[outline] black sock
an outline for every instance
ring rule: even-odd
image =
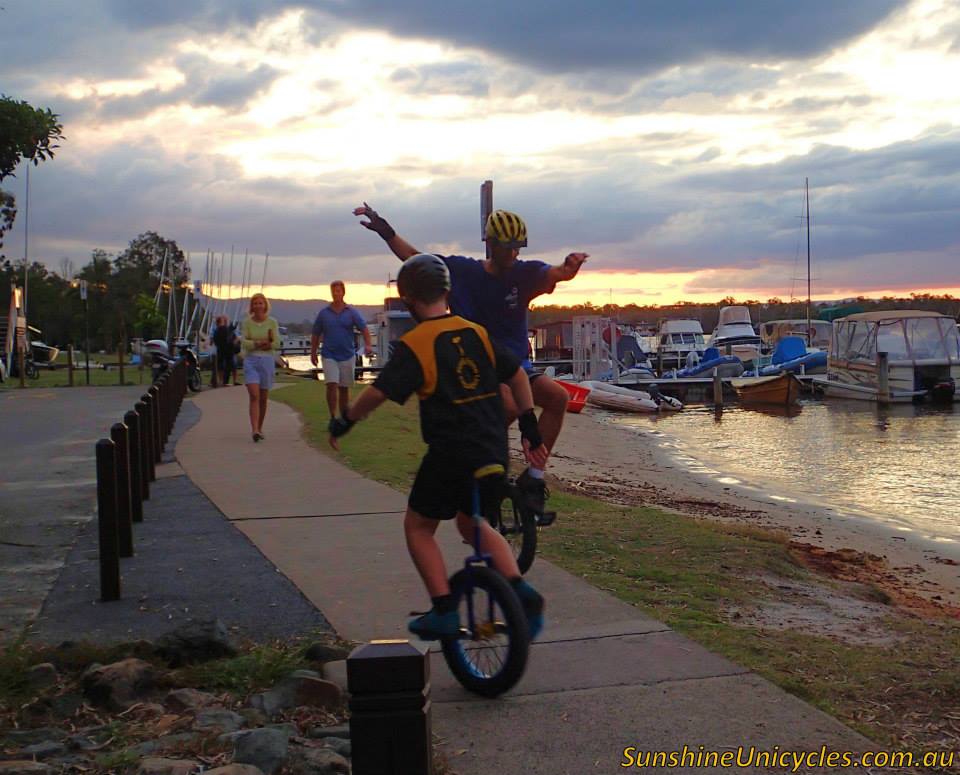
[[[445,614],[453,611],[455,607],[453,595],[449,594],[431,598],[435,610],[440,614]]]

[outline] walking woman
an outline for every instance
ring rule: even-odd
[[[275,365],[275,354],[280,348],[280,340],[278,324],[274,318],[268,316],[270,305],[263,293],[256,293],[250,299],[249,314],[242,324],[242,340],[244,352],[244,375],[249,398],[249,414],[253,441],[258,442],[263,439],[262,429],[267,407],[268,394],[273,385]]]

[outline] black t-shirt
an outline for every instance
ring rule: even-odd
[[[511,352],[493,343],[483,327],[456,316],[448,315],[422,322],[399,340],[392,356],[374,383],[389,399],[402,404],[415,392],[420,396],[421,434],[432,452],[442,454],[476,467],[495,462],[507,465],[507,438],[504,412],[498,385],[510,379],[521,365]]]
[[[233,327],[228,325],[222,325],[216,327],[213,334],[213,341],[217,349],[218,353],[233,353],[233,341],[235,334]]]

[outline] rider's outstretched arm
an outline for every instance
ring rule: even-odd
[[[382,217],[365,202],[362,206],[354,209],[353,214],[359,216],[366,216],[370,221],[360,221],[361,225],[368,229],[377,233],[385,242],[398,259],[402,261],[420,252],[417,248],[398,235],[386,220]]]

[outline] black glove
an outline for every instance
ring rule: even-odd
[[[539,430],[537,418],[532,408],[519,415],[518,421],[521,437],[529,442],[531,451],[536,449],[543,443],[541,435]]]
[[[340,417],[331,418],[329,422],[328,429],[331,436],[338,438],[346,434],[357,422],[353,420],[350,420],[344,411]]]
[[[397,235],[395,231],[385,219],[380,216],[376,211],[371,208],[367,207],[366,215],[370,219],[370,223],[367,227],[377,233],[383,240],[388,241]]]

